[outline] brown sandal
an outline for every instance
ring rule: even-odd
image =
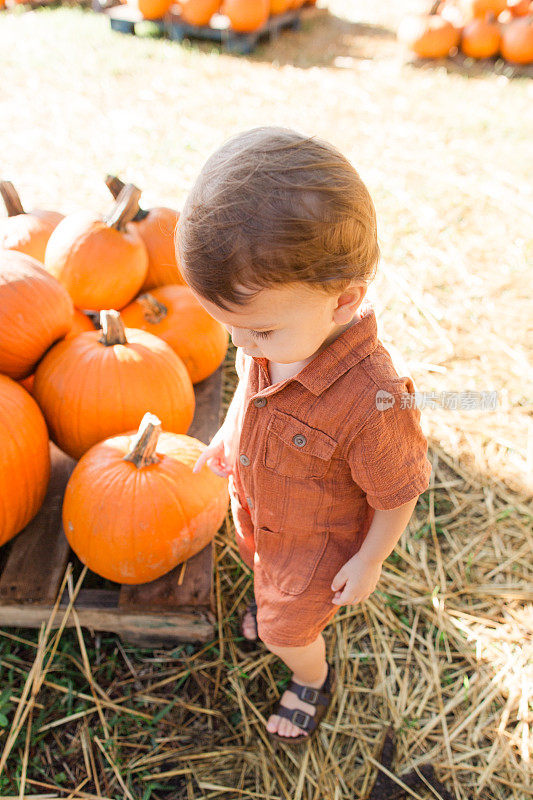
[[[267,731],[271,737],[291,745],[308,741],[316,734],[320,722],[329,708],[337,682],[335,669],[328,663],[328,672],[324,684],[318,689],[302,685],[291,680],[286,689],[292,691],[301,699],[313,705],[317,710],[313,716],[299,709],[289,708],[278,702],[277,706],[271,713],[288,719],[296,726],[310,732],[293,736],[284,736]]]

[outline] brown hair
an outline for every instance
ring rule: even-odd
[[[374,278],[379,258],[375,210],[370,194],[353,166],[335,147],[323,140],[280,127],[258,127],[233,136],[211,155],[203,167],[187,199],[176,228],[176,250],[187,282],[199,295],[229,311],[227,304],[242,305],[252,296],[238,290],[238,286],[257,291],[262,287],[303,282],[331,293],[342,291],[353,281],[369,282]]]

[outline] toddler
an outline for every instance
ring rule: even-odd
[[[375,211],[370,195],[353,166],[336,148],[323,140],[280,127],[259,127],[234,136],[208,159],[186,201],[175,236],[184,279],[204,308],[227,328],[237,349],[236,366],[239,382],[224,422],[194,466],[196,472],[204,463],[218,475],[228,477],[231,506],[240,556],[253,571],[255,601],[242,623],[246,638],[257,637],[292,670],[292,680],[266,723],[270,735],[290,743],[307,740],[327,709],[335,682],[335,671],[326,658],[323,630],[341,606],[359,603],[374,593],[384,563],[410,520],[419,495],[428,488],[431,469],[411,378],[398,376],[390,355],[378,339],[375,311],[364,298],[379,261]]]

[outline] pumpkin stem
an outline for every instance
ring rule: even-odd
[[[114,198],[117,199],[121,191],[124,189],[125,185],[118,177],[108,174],[105,180],[106,184]],[[140,208],[132,221],[140,221],[146,217],[149,212]]]
[[[152,324],[157,324],[167,315],[168,311],[167,307],[162,303],[157,300],[154,296],[149,293],[146,293],[139,296],[137,300],[142,307],[144,316],[147,321]]]
[[[112,227],[119,231],[135,218],[139,210],[139,200],[142,192],[132,184],[126,184],[119,194],[113,207],[108,215],[104,216],[103,221],[108,227]]]
[[[119,344],[128,344],[126,337],[123,323],[120,316],[119,311],[112,310],[102,310],[100,313],[100,325],[102,329],[102,335],[99,341],[106,346],[111,346]]]
[[[435,2],[433,3],[429,12],[429,15],[435,15],[437,14],[437,10],[441,4],[442,0],[435,0]]]
[[[155,452],[159,437],[162,431],[162,426],[161,421],[158,417],[148,411],[143,417],[137,433],[134,438],[130,450],[123,458],[123,460],[133,462],[138,469],[154,463],[158,463],[160,459]]]
[[[19,195],[11,182],[7,181],[0,181],[0,192],[7,211],[8,216],[10,217],[25,213]]]

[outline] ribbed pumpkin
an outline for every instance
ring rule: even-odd
[[[96,573],[110,580],[126,584],[139,584],[157,579],[200,551],[213,540],[226,515],[228,503],[227,480],[216,475],[205,466],[195,474],[192,467],[207,445],[192,437],[161,431],[160,420],[148,412],[143,418],[138,432],[111,438],[92,447],[77,464],[66,487],[63,506],[63,524],[67,539],[80,560]]]
[[[128,4],[138,9],[143,18],[149,20],[159,19],[169,10],[173,0],[129,0]]]
[[[42,263],[44,259],[46,245],[51,234],[64,216],[58,212],[35,209],[30,212],[25,212],[19,197],[12,183],[5,181],[0,181],[0,193],[3,199],[8,216],[0,219],[0,248],[15,250],[34,257]]]
[[[180,0],[179,4],[182,20],[188,24],[199,25],[207,25],[212,17],[219,9],[221,4],[221,0]]]
[[[179,211],[165,207],[155,207],[145,210],[140,208],[137,201],[136,212],[132,221],[145,244],[148,254],[148,270],[140,291],[147,291],[158,286],[169,284],[185,284],[178,263],[174,243],[174,233],[179,217]],[[107,185],[114,197],[118,197],[124,186],[123,182],[114,176],[108,175],[106,179]]]
[[[229,18],[232,30],[239,32],[252,32],[259,28],[268,20],[270,8],[270,0],[224,0],[221,11]]]
[[[122,308],[138,293],[145,279],[148,267],[148,257],[145,245],[136,227],[130,221],[138,211],[139,190],[129,184],[120,194],[110,214],[103,218],[90,212],[80,211],[67,216],[56,228],[50,238],[45,253],[45,268],[64,285],[78,308],[99,310],[111,308]]]
[[[17,380],[29,376],[34,370],[37,363],[52,344],[67,334],[72,327],[74,310],[72,302],[65,288],[43,268],[42,264],[30,256],[16,251],[0,251],[0,372]]]
[[[488,14],[486,20],[475,18],[468,23],[463,29],[461,39],[461,50],[466,56],[477,59],[488,58],[495,55],[499,52],[501,35],[499,26],[495,20],[493,14]]]
[[[404,18],[400,24],[398,31],[398,38],[417,55],[422,58],[441,58],[447,56],[452,48],[459,44],[460,33],[451,22],[436,14],[414,14]]]
[[[44,418],[37,404],[27,391],[10,378],[0,374],[0,434],[1,446],[0,469],[0,546],[18,533],[34,516],[42,505],[46,492],[50,475],[50,457],[48,433]]]
[[[94,444],[110,436],[130,431],[138,426],[147,407],[153,408],[161,418],[166,430],[178,433],[186,433],[193,419],[195,406],[194,389],[185,365],[169,346],[158,337],[144,331],[124,328],[118,312],[111,310],[101,312],[102,330],[82,333],[71,339],[61,341],[49,351],[36,370],[33,394],[42,409],[50,431],[50,437],[63,451],[78,459]]]
[[[514,63],[523,65],[533,63],[533,15],[525,17],[520,17],[513,20],[503,28],[500,51],[502,56],[508,61]]]
[[[228,347],[229,335],[226,328],[209,315],[196,299],[188,286],[170,285],[155,289],[150,293],[141,295],[121,312],[122,320],[126,326],[145,330],[160,337],[167,342],[183,361],[194,384],[204,379],[213,373],[223,361]]]

